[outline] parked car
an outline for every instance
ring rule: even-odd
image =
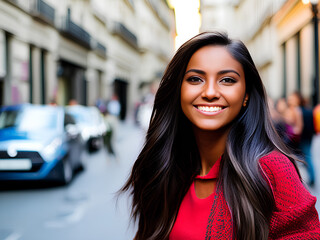
[[[104,143],[103,138],[106,133],[107,129],[104,119],[98,108],[93,106],[74,105],[72,106],[67,106],[66,111],[74,117],[76,121],[76,123],[80,130],[83,141],[86,143],[89,152],[95,151],[103,147]]]
[[[57,181],[63,184],[68,184],[72,179],[75,168],[83,167],[83,162],[82,155],[83,143],[81,139],[80,132],[76,127],[74,118],[66,112],[63,107],[25,104],[20,105],[0,107],[0,180],[50,180]]]

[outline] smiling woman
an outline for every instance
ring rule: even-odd
[[[315,208],[316,198],[310,194],[303,184],[296,164],[297,158],[284,144],[273,127],[269,112],[263,83],[247,49],[241,41],[229,39],[227,35],[216,32],[210,32],[197,35],[189,40],[180,47],[169,64],[160,84],[155,100],[151,119],[144,146],[134,165],[130,176],[122,191],[131,191],[133,199],[132,212],[133,218],[139,222],[135,240],[192,240],[215,239],[262,240],[273,239],[320,239],[320,226],[318,214]]]
[[[198,128],[202,130],[216,130],[230,124],[239,113],[245,100],[249,98],[246,92],[245,78],[241,64],[233,58],[229,52],[224,47],[218,46],[206,46],[195,52],[191,58],[187,66],[186,73],[182,82],[181,91],[181,106],[184,113],[194,126],[194,132]],[[229,133],[226,130],[225,134]],[[212,63],[216,63],[214,66]]]

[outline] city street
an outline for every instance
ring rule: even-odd
[[[117,203],[115,192],[122,186],[137,155],[143,143],[143,132],[129,123],[120,123],[116,147],[118,155],[117,159],[110,157],[104,149],[88,157],[87,168],[78,174],[70,185],[65,187],[47,187],[28,189],[0,190],[0,240],[75,240],[86,240],[90,239],[97,240],[126,240],[133,239],[135,230],[133,224],[129,225],[129,202],[127,196],[122,196]],[[313,146],[313,151],[315,155],[315,165],[318,174],[320,170],[320,136],[316,136]],[[310,190],[320,199],[320,179],[318,178],[315,188]],[[306,178],[305,171],[302,167],[302,174]],[[318,201],[317,207],[319,211],[320,205]]]
[[[183,110],[189,111],[192,124],[206,126],[210,117],[222,115],[220,122],[227,120],[223,125],[216,125],[216,131],[222,137],[217,141],[204,137],[198,147],[202,157],[203,171],[208,171],[212,160],[219,157],[219,151],[226,127],[233,125],[238,111],[251,111],[261,117],[260,111],[266,111],[261,96],[262,84],[268,98],[273,101],[277,113],[272,115],[272,121],[284,123],[282,131],[295,141],[302,135],[311,132],[312,118],[319,134],[313,138],[311,149],[315,174],[315,186],[308,186],[309,180],[306,167],[302,162],[297,163],[304,186],[318,199],[315,206],[320,214],[320,113],[320,25],[320,0],[231,0],[225,1],[203,0],[137,0],[79,0],[65,1],[43,0],[0,0],[0,179],[22,180],[27,182],[14,183],[0,182],[0,240],[133,240],[137,227],[130,217],[131,203],[130,193],[118,193],[130,175],[130,171],[143,145],[155,98],[160,100],[155,112],[163,115],[163,121],[168,121],[177,115],[177,99]],[[26,181],[43,178],[58,179],[69,184],[64,186]],[[201,195],[209,196],[213,181],[199,181]],[[86,145],[91,152],[102,146],[101,138],[105,133],[106,146],[92,153],[86,152],[83,160],[81,155]],[[260,123],[261,132],[253,131],[247,135],[248,139],[254,139],[257,132],[263,141],[264,129]],[[234,139],[241,144],[248,144],[245,136],[237,132]],[[113,151],[108,141],[113,133],[115,155],[108,153]],[[76,172],[72,180],[72,168],[84,165],[83,169]],[[285,195],[284,209],[293,209]],[[201,216],[202,212],[192,207],[195,217]],[[213,221],[207,232],[219,226]],[[241,222],[243,232],[247,232],[247,224]],[[312,108],[313,116],[305,111],[308,106]],[[254,119],[244,118],[246,125]],[[140,123],[140,128],[135,124],[133,119]],[[118,125],[114,132],[109,130]],[[194,109],[199,110],[193,117]],[[236,166],[235,171],[242,173]]]
[[[129,225],[129,206],[127,196],[121,196],[117,203],[115,193],[123,184],[129,172],[131,166],[141,148],[143,136],[141,130],[134,128],[131,124],[121,125],[118,134],[117,147],[116,147],[118,155],[117,159],[110,157],[104,149],[91,155],[88,159],[86,170],[79,173],[71,183],[71,184],[65,187],[60,187],[38,188],[22,190],[4,190],[0,191],[0,240],[55,240],[59,239],[64,240],[86,240],[90,239],[95,240],[125,240],[133,239],[134,229],[133,224]]]

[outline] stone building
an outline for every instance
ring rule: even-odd
[[[315,74],[314,53],[315,49],[311,5],[310,3],[304,4],[302,0],[201,0],[201,4],[202,24],[201,31],[217,29],[227,31],[230,36],[243,40],[248,47],[258,68],[262,78],[266,86],[268,94],[275,99],[285,96],[298,89],[310,103],[319,101],[314,99],[316,90],[319,93],[319,85],[315,89],[314,82]]]
[[[109,99],[114,92],[118,95],[122,105],[121,118],[125,118],[127,114],[133,111],[134,103],[139,100],[139,85],[143,82],[150,82],[162,75],[165,68],[174,51],[174,42],[175,32],[174,13],[165,0],[65,0],[61,1],[51,0],[0,0],[0,105],[6,105],[27,102],[39,104],[48,104],[53,98],[60,105],[66,105],[72,98],[84,105],[94,105],[97,99]]]

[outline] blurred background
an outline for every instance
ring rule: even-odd
[[[58,0],[0,0],[0,240],[87,239],[125,240],[134,238],[135,226],[130,221],[128,197],[115,194],[124,183],[132,165],[142,147],[152,108],[155,93],[167,65],[177,48],[184,42],[199,32],[214,30],[225,31],[233,38],[241,39],[247,46],[260,73],[270,100],[270,109],[277,128],[289,145],[304,158],[307,164],[299,166],[306,185],[315,196],[320,197],[320,181],[318,175],[320,168],[320,128],[318,0]]]

